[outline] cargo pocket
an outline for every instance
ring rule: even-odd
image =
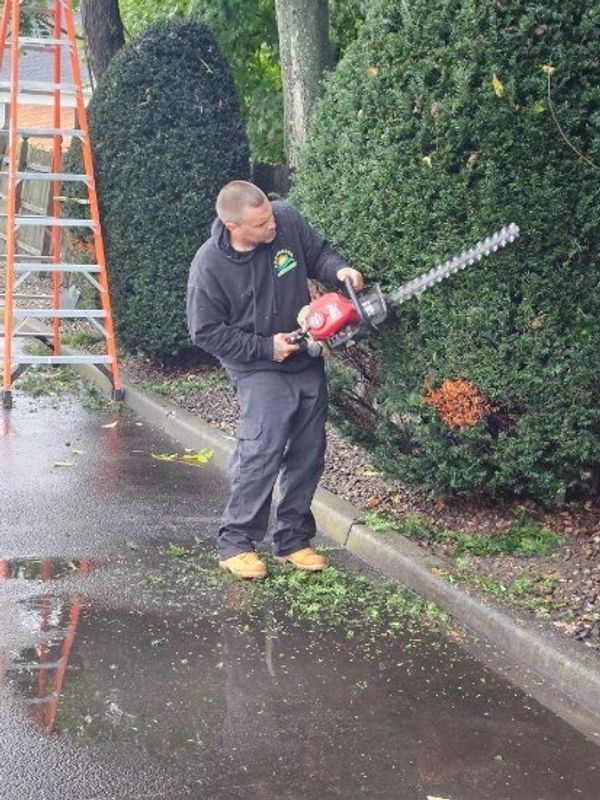
[[[247,474],[253,472],[258,472],[262,473],[264,469],[264,460],[262,434],[262,427],[260,423],[248,420],[243,420],[239,422],[237,438],[238,438],[238,446],[239,466],[240,472]]]

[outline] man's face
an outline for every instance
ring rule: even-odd
[[[260,244],[264,244],[272,242],[275,238],[276,234],[276,224],[270,201],[266,201],[261,206],[254,208],[250,207],[246,209],[243,220],[240,224],[232,223],[228,223],[227,227],[232,238],[232,243],[236,242],[252,248]]]

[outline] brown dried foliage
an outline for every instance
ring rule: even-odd
[[[473,426],[483,417],[494,410],[490,404],[481,396],[475,386],[468,381],[463,379],[453,380],[447,379],[443,381],[439,389],[434,389],[429,379],[424,382],[425,393],[424,403],[435,408],[441,418],[449,427],[460,429]]]

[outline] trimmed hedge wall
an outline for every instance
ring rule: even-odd
[[[330,80],[327,91],[312,120],[312,135],[295,178],[292,198],[350,261],[391,289],[511,221],[522,227],[520,242],[401,307],[378,341],[386,371],[375,402],[380,420],[373,439],[379,462],[397,475],[443,492],[529,495],[545,501],[596,490],[600,458],[600,88],[596,63],[600,40],[600,8],[583,0],[485,3],[468,0],[375,0],[365,27]]]
[[[235,86],[211,31],[201,23],[170,21],[155,25],[116,55],[90,102],[88,110],[116,324],[120,343],[131,351],[138,351],[163,359],[190,345],[185,323],[185,293],[189,265],[198,247],[209,236],[217,192],[228,180],[249,178],[249,149]],[[76,171],[80,154],[77,144],[69,151],[70,170]]]

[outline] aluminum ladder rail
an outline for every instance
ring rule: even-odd
[[[12,390],[15,379],[31,365],[93,364],[111,381],[113,400],[123,399],[96,186],[75,29],[72,0],[50,0],[47,13],[51,35],[21,36],[21,0],[5,0],[0,25],[0,67],[6,50],[10,51],[10,80],[0,83],[0,95],[8,90],[10,113],[8,133],[8,172],[2,174],[7,180],[4,329],[2,405],[6,408],[12,408]],[[62,355],[61,350],[61,323],[62,319],[83,319],[101,334],[104,352],[99,354]],[[19,142],[28,137],[43,138],[52,140],[52,166],[50,173],[34,173],[20,170],[18,164]],[[47,215],[21,213],[17,207],[18,187],[28,180],[51,181],[52,202]],[[93,247],[92,263],[65,263],[61,256],[62,230],[83,227],[91,228]],[[52,283],[51,308],[24,308],[16,306],[17,290],[34,274],[50,274]],[[87,279],[97,292],[100,308],[88,309],[75,308],[61,288],[63,276],[78,274]],[[87,188],[87,200],[82,201],[90,208],[90,219],[71,219],[61,215],[61,186],[62,182],[82,182]],[[52,59],[48,72],[51,77],[49,81],[26,81],[19,78],[21,48],[46,52]],[[17,230],[29,226],[44,227],[50,235],[50,255],[32,257],[18,253]],[[65,136],[80,138],[85,173],[71,174],[62,172],[63,140]],[[19,113],[24,107],[38,104],[52,107],[53,127],[27,128],[19,124]],[[14,339],[23,336],[34,336],[51,346],[52,355],[30,355],[19,352]],[[79,127],[67,128],[62,127],[62,109],[75,107]],[[62,55],[66,48],[69,57],[73,84],[62,83]],[[48,320],[50,329],[40,327],[36,320]]]

